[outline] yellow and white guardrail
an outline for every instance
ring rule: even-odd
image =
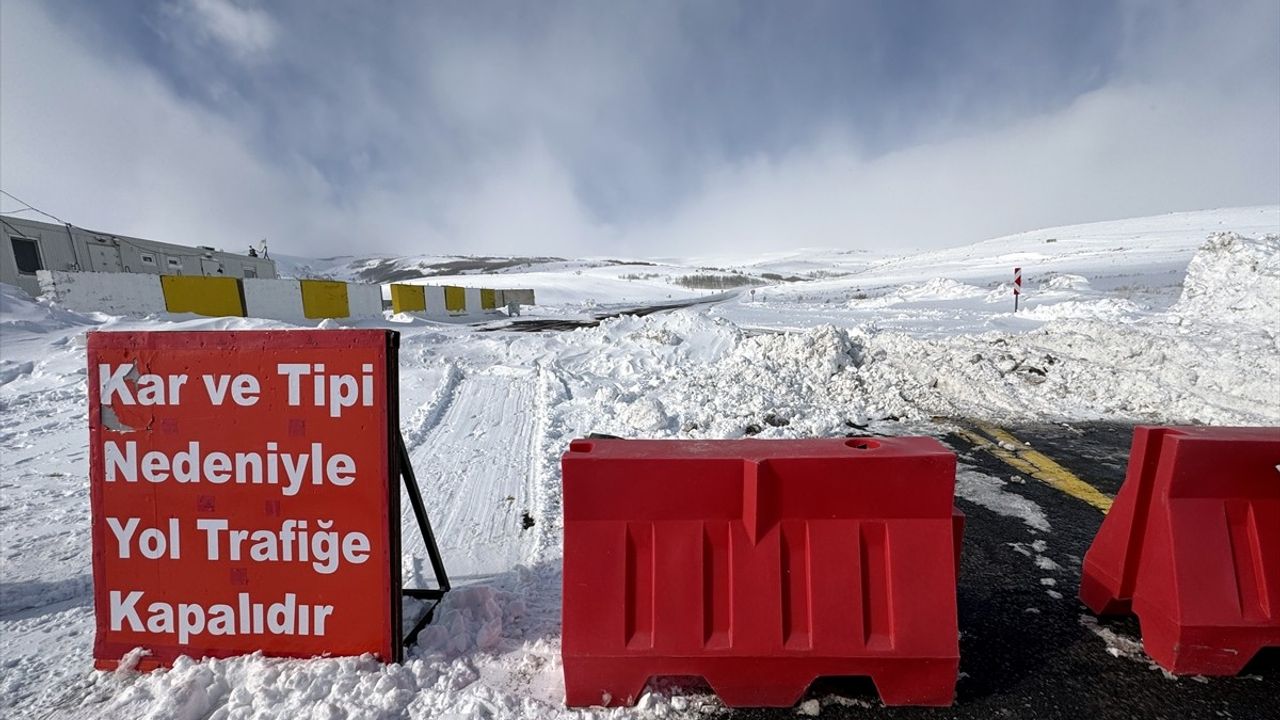
[[[446,315],[455,316],[488,313],[505,307],[509,304],[534,305],[534,291],[530,289],[507,289],[467,288],[455,286],[436,286],[395,283],[389,286],[393,313],[415,313],[439,316]]]
[[[304,323],[319,319],[370,319],[383,317],[382,286],[313,279],[273,279],[55,271],[40,271],[39,276],[43,293],[71,310],[120,314],[190,313],[215,317],[257,317]],[[491,313],[510,304],[533,305],[534,291],[399,284],[389,286],[393,311],[435,316],[461,316]]]

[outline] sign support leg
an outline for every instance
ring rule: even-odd
[[[434,535],[411,463],[410,457],[401,435],[397,435],[396,446],[401,476],[423,539],[438,587],[434,589],[402,588],[401,595],[432,602],[404,639],[404,646],[414,645],[421,631],[433,618],[434,613],[445,595],[451,588],[445,567]]]

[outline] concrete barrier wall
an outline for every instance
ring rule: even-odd
[[[424,286],[425,312],[430,316],[446,316],[445,303],[445,292],[443,286]]]
[[[394,313],[413,312],[426,312],[426,307],[425,289],[422,285],[390,284],[390,294],[392,302],[392,309]]]
[[[266,318],[304,324],[323,318],[375,319],[383,317],[382,286],[323,280],[295,280],[112,273],[41,271],[38,276],[44,293],[67,308],[84,312],[98,311],[115,314],[194,313],[209,316],[233,316]],[[431,317],[480,316],[499,312],[509,303],[532,304],[534,291],[392,284],[390,290],[394,312],[419,312]]]
[[[304,279],[299,281],[305,318],[312,319],[342,318],[351,317],[347,283],[336,281]]]
[[[183,276],[161,275],[160,280],[167,311],[171,313],[192,313],[214,317],[245,317],[245,308],[239,279],[227,277]],[[138,274],[121,274],[136,277]]]
[[[412,285],[396,283],[390,285],[390,295],[394,312],[423,313],[430,317],[477,315],[497,312],[506,307],[508,303],[533,304],[534,292],[529,289],[514,289],[502,290],[483,288],[467,288],[451,286]]]
[[[349,284],[336,281],[314,280],[258,280],[246,279],[244,284],[249,316],[277,319],[291,322],[306,323],[319,319],[378,318],[382,316],[381,287],[376,285]]]
[[[513,303],[524,305],[535,305],[535,294],[533,289],[506,289],[502,291],[502,305]]]
[[[347,284],[349,314],[350,318],[383,318],[382,294],[380,285]]]
[[[445,307],[445,311],[450,314],[460,314],[465,313],[466,309],[465,294],[465,288],[453,286],[444,286]]]
[[[160,277],[156,275],[115,273],[50,271],[38,271],[37,276],[43,294],[68,309],[80,312],[102,312],[115,315],[135,314],[142,315],[162,313],[166,311],[165,297],[161,287]]]
[[[247,316],[252,317],[270,318],[299,323],[306,321],[299,282],[295,280],[257,279],[244,279],[243,284]]]

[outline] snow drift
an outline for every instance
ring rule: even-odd
[[[420,320],[392,325],[401,331],[401,418],[419,476],[449,562],[468,569],[404,664],[387,666],[368,658],[278,660],[259,657],[182,662],[168,672],[90,671],[92,633],[83,336],[85,329],[199,330],[297,327],[284,322],[248,319],[124,318],[72,313],[0,287],[0,471],[3,482],[0,617],[0,705],[18,716],[200,718],[384,717],[391,718],[697,717],[720,709],[713,697],[657,684],[631,709],[566,712],[559,668],[560,520],[558,457],[571,438],[594,432],[640,437],[720,438],[826,436],[868,431],[894,434],[945,433],[934,417],[975,417],[998,421],[1097,420],[1171,423],[1280,424],[1280,235],[1280,208],[1249,208],[1061,228],[896,259],[855,258],[838,278],[769,287],[712,305],[638,318],[622,317],[571,332],[496,333]],[[1016,518],[1032,536],[1050,527],[1042,509],[1003,480],[963,468],[957,489],[963,498]],[[548,263],[543,286],[564,289],[565,302],[582,303],[612,267]],[[1023,265],[1028,282],[1025,311],[1013,314],[1007,285],[1013,264]],[[1033,539],[1027,561],[1051,567],[1041,538]],[[402,564],[413,578],[423,559],[407,542]],[[551,318],[574,311],[566,305],[533,309]],[[668,286],[656,280],[645,292],[665,298]],[[1040,260],[1020,261],[1030,246]],[[610,283],[642,284],[608,275]]]

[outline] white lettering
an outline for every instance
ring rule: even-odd
[[[172,606],[166,603],[157,602],[149,604],[148,611],[150,614],[146,624],[148,632],[159,634],[164,633],[174,633],[174,610]]]
[[[161,530],[153,528],[149,528],[140,532],[139,539],[139,549],[143,557],[150,559],[158,559],[165,554],[167,547],[167,542],[164,534]]]
[[[204,375],[202,378],[208,397],[213,405],[218,406],[223,404],[231,379],[230,375],[225,374],[216,376],[210,375]]]
[[[122,591],[111,591],[109,595],[110,619],[111,630],[116,631],[122,630],[124,622],[128,621],[130,632],[143,632],[142,622],[136,611],[136,605],[143,596],[143,592],[139,591],[130,592],[128,596],[122,599]]]
[[[141,374],[136,379],[136,396],[132,393],[127,380],[129,375],[135,371],[132,363],[120,366],[112,372],[109,365],[99,365],[100,379],[100,400],[105,405],[109,405],[116,399],[126,405],[157,406],[179,404],[181,396],[181,389],[188,379],[188,375],[173,375]]]
[[[277,365],[277,374],[288,376],[288,404],[291,406],[297,406],[301,405],[300,389],[301,377],[310,374],[311,369],[309,364],[282,363]]]
[[[267,628],[271,633],[279,635],[285,634],[290,635],[294,634],[296,610],[295,606],[296,596],[292,593],[286,593],[283,602],[271,604],[267,611]]]
[[[234,635],[234,611],[230,605],[222,604],[215,604],[210,607],[207,628],[207,632],[211,635]]]
[[[226,519],[203,518],[196,521],[197,530],[205,533],[206,557],[210,560],[218,560],[224,557],[232,561],[248,560],[254,562],[301,562],[310,564],[314,571],[323,575],[334,574],[343,562],[359,565],[368,561],[371,553],[371,541],[365,533],[357,531],[345,532],[333,529],[335,524],[332,520],[316,520],[316,530],[309,530],[306,520],[285,519],[278,529],[246,529],[232,528]],[[129,532],[131,528],[125,527],[121,532]]]
[[[132,441],[125,441],[125,452],[121,453],[120,449],[115,441],[107,440],[104,445],[105,478],[106,482],[115,482],[119,472],[126,482],[137,482],[137,460],[136,443]]]
[[[102,444],[105,482],[139,482],[139,477],[151,483],[175,482],[185,484],[206,482],[217,485],[229,483],[279,485],[282,494],[291,497],[297,495],[304,485],[345,487],[353,484],[357,477],[357,464],[353,457],[344,453],[327,454],[322,443],[310,443],[307,451],[298,453],[279,452],[275,442],[266,442],[266,452],[238,452],[231,454],[217,450],[204,454],[199,441],[190,441],[185,449],[170,453],[154,449],[139,456],[136,441],[107,440]]]
[[[260,390],[259,382],[255,376],[247,374],[241,374],[236,377],[233,383],[231,391],[233,400],[238,406],[251,406],[257,403]]]
[[[188,643],[191,635],[197,635],[204,631],[205,623],[205,614],[204,609],[201,605],[195,604],[181,603],[178,607],[179,624],[178,629],[178,643],[184,645]]]
[[[119,559],[130,559],[130,547],[131,539],[140,522],[138,518],[129,518],[127,522],[122,526],[117,518],[113,517],[107,517],[107,524],[109,528],[115,536],[117,543]]]
[[[104,405],[111,405],[114,398],[118,398],[120,402],[126,405],[134,405],[135,401],[125,380],[128,375],[133,369],[133,364],[125,364],[120,366],[113,372],[109,364],[99,364],[99,388],[100,402]]]
[[[338,453],[329,457],[326,467],[326,473],[330,483],[336,486],[349,486],[355,479],[355,463],[353,458],[346,454]]]
[[[355,564],[362,564],[368,559],[370,548],[370,542],[368,537],[363,533],[358,531],[347,534],[343,541],[343,556],[346,561]]]
[[[370,408],[373,404],[373,364],[362,364],[362,371],[364,374],[362,378],[362,405]]]
[[[287,480],[286,484],[282,491],[285,496],[295,496],[303,483],[308,457],[307,455],[295,456],[286,454],[281,457]]]
[[[169,459],[162,453],[154,451],[144,454],[141,465],[142,476],[147,480],[153,483],[158,483],[167,480],[169,476]]]
[[[173,456],[172,471],[176,481],[182,483],[194,483],[199,481],[198,472],[199,468],[200,446],[199,441],[190,441],[186,451],[179,451]]]
[[[344,408],[355,406],[359,397],[359,388],[355,377],[347,375],[330,376],[330,386],[329,390],[330,400],[329,406],[330,416],[336,418],[340,417]]]
[[[231,459],[226,453],[218,452],[212,452],[205,457],[203,465],[204,469],[204,477],[210,482],[216,484],[222,484],[230,480],[231,476],[230,471],[232,464]]]
[[[224,520],[203,518],[197,519],[196,524],[197,530],[206,532],[206,558],[209,560],[220,560],[219,551],[220,544],[217,534],[228,529],[228,521]]]
[[[295,593],[285,593],[279,602],[255,602],[248,593],[238,593],[235,604],[213,604],[207,607],[198,603],[181,603],[153,602],[146,605],[147,615],[145,621],[137,609],[144,599],[144,591],[132,591],[127,594],[114,590],[109,593],[110,625],[112,631],[145,632],[155,634],[176,634],[178,644],[188,645],[195,636],[202,634],[221,636],[248,635],[309,635],[322,636],[326,634],[326,621],[334,614],[334,605],[312,605],[299,603]]]

